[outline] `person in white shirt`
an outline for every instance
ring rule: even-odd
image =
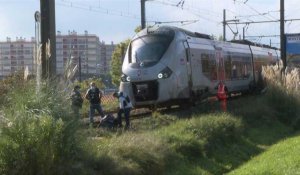
[[[122,120],[121,118],[123,113],[125,117],[125,121],[126,123],[125,127],[127,130],[130,126],[130,122],[129,119],[130,113],[132,106],[131,102],[128,96],[122,92],[116,92],[112,95],[117,98],[118,98],[119,102],[119,107],[117,119],[118,123],[118,127],[122,127]]]

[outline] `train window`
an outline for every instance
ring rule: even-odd
[[[231,69],[229,68],[230,66],[228,66],[228,69],[226,69],[226,73],[229,74],[229,73],[232,75],[225,76],[232,79],[246,79],[250,77],[251,71],[251,55],[243,55],[236,53],[238,54],[232,54],[231,61]],[[229,71],[230,70],[232,71]]]
[[[228,79],[226,80],[231,79],[232,75],[232,70],[231,72],[232,67],[231,62],[231,56],[230,55],[226,56],[228,57],[224,56],[225,60],[224,59],[225,69],[225,75],[226,77],[224,78]]]
[[[208,76],[210,72],[209,57],[209,55],[207,54],[201,54],[201,61],[202,67],[202,71],[204,75]]]
[[[136,63],[141,64],[145,67],[151,66],[157,63],[162,57],[168,48],[173,38],[169,36],[165,35],[148,35],[136,39],[132,42],[131,47],[130,55],[131,59],[129,59],[132,63]]]
[[[218,76],[217,72],[217,68],[216,61],[214,56],[211,56],[210,63],[209,61],[210,67],[210,76],[211,80],[217,80],[217,74]]]

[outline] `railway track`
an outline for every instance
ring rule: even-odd
[[[143,118],[148,117],[150,117],[153,111],[147,108],[140,108],[136,109],[133,109],[130,114],[130,120],[134,120]],[[189,108],[182,108],[178,106],[175,106],[171,108],[160,108],[156,110],[157,112],[165,114],[176,112],[180,112],[180,111],[184,112],[184,111],[188,112]],[[218,101],[219,100],[215,97],[210,97],[204,100],[195,105],[202,105],[206,103],[209,103]],[[105,111],[105,114],[111,114],[115,117],[117,117],[117,113],[118,111],[117,109],[113,109],[115,110]],[[100,122],[100,116],[95,116],[94,118],[94,122],[97,124],[101,123]],[[84,124],[88,125],[89,123],[89,118],[85,118],[82,120]]]

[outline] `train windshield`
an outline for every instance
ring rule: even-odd
[[[131,44],[131,55],[129,61],[131,63],[137,63],[139,66],[144,67],[148,67],[153,65],[157,63],[162,57],[168,48],[173,38],[173,37],[166,35],[148,35],[135,39]]]

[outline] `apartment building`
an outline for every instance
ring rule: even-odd
[[[67,64],[70,59],[74,67],[76,64],[79,68],[79,63],[81,63],[81,74],[86,76],[106,74],[109,73],[111,56],[114,49],[114,44],[107,45],[103,42],[100,42],[99,37],[93,34],[89,34],[86,30],[83,34],[79,34],[75,31],[69,31],[67,35],[63,35],[58,30],[56,40],[56,56],[57,74],[63,74]],[[24,38],[17,38],[14,42],[8,37],[6,42],[0,42],[0,78],[7,76],[17,71],[24,70],[27,66],[30,72],[34,72],[35,63],[34,60],[34,54],[35,40],[33,37],[29,42]]]
[[[34,68],[34,63],[33,59],[35,43],[35,39],[31,37],[31,41],[26,41],[26,39],[21,37],[19,38],[17,37],[15,41],[12,41],[11,38],[6,38],[8,39],[4,42],[0,42],[0,78],[7,76],[14,73],[18,71],[24,70],[27,67],[30,72],[32,72]]]
[[[81,61],[81,70],[82,74],[87,74],[100,75],[100,60],[101,62],[100,55],[100,41],[98,36],[92,34],[88,34],[86,30],[84,34],[78,34],[74,31],[68,33],[68,35],[63,35],[59,32],[57,33],[56,42],[56,48],[57,48],[56,52],[57,58],[56,57],[57,67],[57,73],[62,74],[67,63],[71,58],[73,63],[79,65]]]
[[[115,46],[113,42],[110,43],[112,44],[104,44],[106,43],[102,41],[101,44],[101,68],[100,70],[102,74],[109,74],[111,65],[111,60],[113,52],[115,48]]]

